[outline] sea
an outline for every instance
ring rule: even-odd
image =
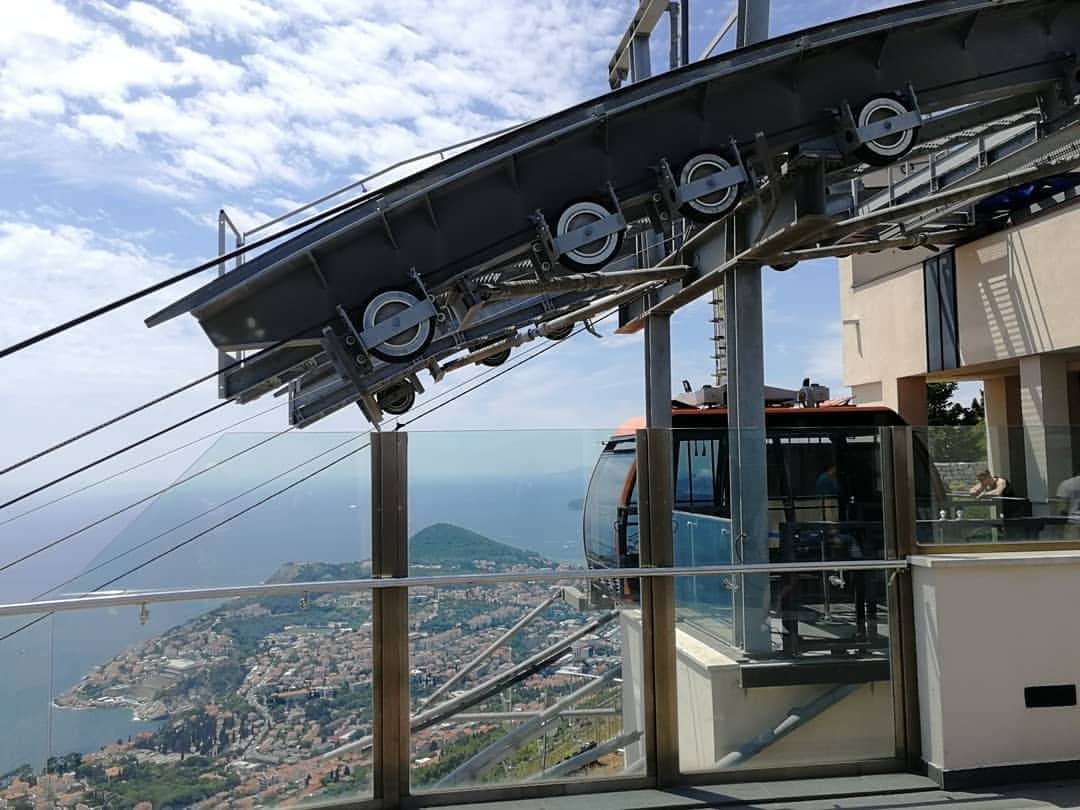
[[[0,581],[4,601],[79,595],[97,590],[203,587],[262,583],[286,562],[350,562],[370,557],[370,457],[366,449],[263,503],[269,494],[364,444],[341,433],[288,434],[267,442],[267,434],[244,433],[223,436],[179,477],[186,481],[109,522],[34,559],[22,572],[12,568]],[[482,432],[409,435],[409,530],[414,533],[437,522],[451,523],[556,561],[583,564],[581,533],[583,503],[589,478],[605,437],[601,432],[561,431],[512,433]],[[157,726],[137,720],[124,708],[67,709],[55,707],[51,700],[128,646],[162,632],[218,605],[214,601],[149,605],[145,613],[133,607],[0,619],[0,654],[0,776],[25,762],[39,769],[49,756],[92,750]],[[145,488],[123,483],[96,487],[36,516],[35,533],[19,534],[17,521],[0,527],[0,542],[7,557],[71,531],[145,495]],[[260,487],[268,479],[295,466],[296,470]]]

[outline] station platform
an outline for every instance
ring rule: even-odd
[[[882,775],[673,788],[669,790],[645,790],[461,805],[453,805],[460,810],[620,810],[677,810],[699,808],[768,808],[772,810],[886,810],[891,807],[906,810],[938,810],[943,807],[957,807],[966,810],[1034,810],[1044,808],[1080,810],[1080,779],[1025,783],[966,790],[942,790],[931,779],[911,774]]]

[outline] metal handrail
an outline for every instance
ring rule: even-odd
[[[445,160],[445,153],[481,142],[510,132],[530,122],[524,122],[518,124],[471,138],[457,143],[404,159],[313,200],[244,232],[243,236],[248,237],[317,206],[344,193],[359,187],[366,197],[376,192],[364,189],[365,185],[380,177],[404,166],[436,156]],[[356,201],[360,201],[364,197],[358,197]]]
[[[215,587],[187,589],[135,591],[17,603],[0,604],[0,617],[170,602],[208,600],[271,595],[371,591],[388,588],[438,587],[523,582],[554,582],[567,581],[745,574],[908,569],[908,560],[835,560],[826,562],[741,564],[734,565],[593,569],[539,570],[394,578],[375,578]]]

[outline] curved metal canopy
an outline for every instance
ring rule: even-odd
[[[670,312],[717,286],[724,268],[744,261],[786,267],[802,259],[912,244],[954,244],[985,228],[973,204],[1014,186],[1066,172],[1079,161],[1080,0],[928,0],[805,30],[675,70],[530,123],[382,189],[379,193],[262,253],[147,319],[151,326],[190,311],[217,348],[232,350],[284,345],[227,375],[224,395],[247,400],[292,380],[292,421],[303,425],[358,399],[371,420],[379,421],[379,393],[404,385],[420,388],[417,372],[427,369],[437,381],[445,372],[495,355],[536,336],[549,335],[663,284],[669,294],[651,307]],[[623,234],[663,229],[675,249],[658,270],[640,267]],[[364,317],[367,304],[385,290],[403,290],[415,302],[378,324]],[[697,248],[724,232],[730,260],[719,267],[700,267]],[[432,335],[406,358],[377,349],[427,326]],[[704,154],[716,173],[680,173],[680,168]],[[707,204],[732,188],[742,199],[728,211]],[[684,213],[699,222],[687,240],[674,224]],[[882,165],[901,162],[910,168],[899,181]],[[583,202],[587,216],[563,217],[569,206]],[[647,306],[622,327],[638,329]]]

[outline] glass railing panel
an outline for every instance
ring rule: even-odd
[[[162,808],[262,805],[295,806],[322,800],[371,796],[371,594],[310,592],[182,603],[164,602],[56,613],[50,619],[48,697],[35,721],[47,732],[47,747],[39,753],[30,734],[22,744],[43,798],[60,806],[134,806],[143,801]]]
[[[569,430],[537,430],[507,431],[410,432],[408,440],[408,491],[410,544],[409,557],[411,576],[452,573],[464,570],[497,570],[515,567],[527,568],[584,567],[583,524],[599,545],[597,550],[603,564],[617,567],[615,548],[620,516],[626,523],[628,510],[620,503],[627,480],[632,481],[633,447],[620,452],[616,463],[598,465],[611,436],[603,431]],[[586,513],[590,480],[598,469],[596,496]],[[632,531],[636,554],[636,514]]]
[[[120,588],[159,589],[258,584],[288,574],[288,565],[296,561],[313,561],[341,566],[370,558],[370,462],[367,433],[288,433],[230,433],[222,436],[172,480],[131,482],[122,477],[76,495],[62,503],[61,521],[50,520],[51,508],[26,518],[27,523],[37,520],[34,543],[40,546],[59,539],[55,547],[27,562],[41,570],[28,597],[55,597]],[[22,537],[23,520],[0,528],[0,537]],[[70,550],[96,547],[101,550],[87,558]],[[101,524],[85,533],[68,534],[100,520]],[[73,568],[68,561],[73,558],[81,562]],[[7,573],[22,573],[22,566]]]
[[[838,570],[767,575],[771,601],[767,627],[769,649],[749,655],[711,625],[679,619],[676,625],[676,666],[680,767],[685,772],[716,771],[853,763],[892,758],[896,753],[892,674],[889,650],[887,572]],[[728,581],[737,602],[748,576],[716,576]]]
[[[409,600],[412,716],[411,777],[413,791],[426,792],[552,781],[590,780],[644,773],[644,716],[640,677],[628,680],[624,672],[641,669],[641,623],[639,610],[622,595],[637,592],[637,582],[567,582],[526,582],[411,589]]]
[[[674,474],[673,552],[675,564],[691,566],[737,564],[801,563],[885,559],[886,431],[873,426],[849,425],[826,409],[794,409],[770,416],[766,429],[730,429],[701,417],[699,427],[673,430]],[[822,576],[816,588],[807,580],[778,579],[765,573],[740,577],[686,577],[678,583],[676,591],[678,621],[690,623],[744,655],[765,657],[785,648],[793,655],[807,646],[795,619],[802,602],[820,603],[830,615],[835,588]],[[784,646],[769,632],[769,624],[782,619],[790,625]]]
[[[36,776],[41,773],[50,754],[50,737],[52,733],[49,722],[52,673],[52,616],[40,615],[0,618],[0,656],[4,662],[0,670],[0,729],[0,795],[15,801],[32,797]]]
[[[1004,544],[1080,540],[1080,438],[1080,431],[1074,426],[991,426],[983,425],[919,428],[914,431],[915,445],[918,541],[922,544]]]
[[[731,646],[737,643],[735,628],[735,578],[728,576],[681,576],[675,580],[676,621],[700,628],[704,632]],[[673,511],[673,535],[675,566],[688,567],[733,564],[730,519]]]

